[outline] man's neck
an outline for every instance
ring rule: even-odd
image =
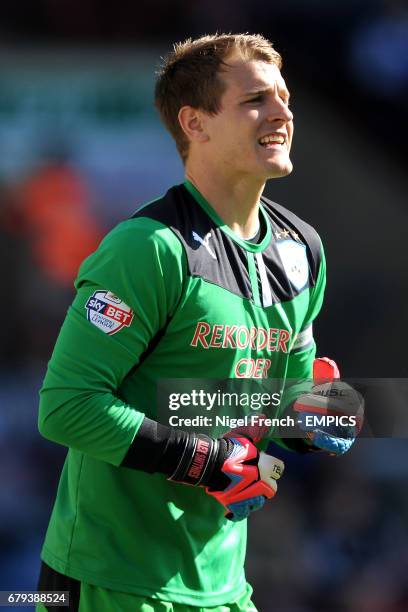
[[[232,181],[219,174],[210,175],[205,172],[195,172],[186,166],[186,179],[190,181],[214,209],[222,220],[240,237],[246,239],[254,236],[259,228],[259,202],[265,183],[258,181],[251,181],[247,177]]]

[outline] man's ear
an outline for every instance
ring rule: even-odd
[[[180,108],[178,115],[178,119],[181,126],[189,141],[190,142],[208,142],[209,137],[205,129],[205,117],[203,112],[190,106],[184,106]]]

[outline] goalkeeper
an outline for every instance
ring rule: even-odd
[[[315,349],[312,324],[321,307],[325,283],[325,262],[321,242],[314,229],[291,212],[262,196],[266,180],[286,176],[293,170],[289,155],[293,136],[293,116],[289,106],[289,93],[281,72],[281,57],[261,35],[212,35],[177,45],[165,60],[156,84],[156,107],[175,141],[184,164],[186,180],[118,225],[82,265],[76,281],[77,294],[61,330],[41,391],[39,429],[44,436],[69,448],[43,548],[39,590],[70,590],[70,609],[83,612],[192,610],[255,611],[245,574],[246,517],[274,496],[283,467],[280,461],[259,451],[254,440],[263,433],[243,430],[219,438],[171,429],[156,419],[156,382],[163,378],[311,378]],[[318,448],[319,437],[306,435],[301,448]]]

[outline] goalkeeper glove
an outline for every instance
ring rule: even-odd
[[[157,472],[165,474],[169,480],[189,485],[205,487],[206,492],[224,506],[227,518],[233,521],[243,520],[253,511],[262,507],[266,499],[274,496],[277,489],[276,481],[282,475],[284,467],[281,460],[258,451],[253,441],[260,438],[267,430],[260,420],[259,426],[236,429],[217,439],[202,434],[190,433],[169,428],[145,417],[133,443],[121,465],[153,473]]]
[[[313,369],[313,375],[314,385],[311,392],[303,394],[296,400],[293,407],[298,413],[298,423],[307,436],[307,441],[311,450],[323,450],[332,455],[341,455],[348,451],[354,442],[362,426],[364,410],[364,402],[362,396],[348,384],[339,380],[340,376],[339,370],[335,362],[327,358],[320,358],[314,360]]]

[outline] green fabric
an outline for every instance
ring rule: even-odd
[[[225,605],[210,607],[200,607],[168,602],[121,592],[113,591],[82,583],[80,594],[80,603],[78,612],[93,612],[97,611],[116,612],[257,612],[257,609],[251,600],[252,588],[247,584],[245,591],[239,598],[232,602]],[[36,605],[36,612],[46,612],[46,608],[41,605]]]
[[[290,347],[296,335],[316,316],[321,304],[324,279],[313,289],[306,289],[290,301],[263,308],[199,277],[188,276],[183,246],[171,229],[146,217],[139,217],[122,223],[107,236],[96,251],[81,266],[76,284],[77,295],[64,323],[53,353],[41,393],[39,428],[46,437],[69,447],[41,558],[60,573],[104,588],[191,606],[217,606],[236,600],[246,591],[244,564],[246,544],[246,522],[233,523],[225,519],[222,507],[202,489],[169,482],[160,473],[154,475],[119,467],[145,415],[156,419],[156,382],[163,378],[232,378],[245,371],[246,360],[261,360],[269,378],[309,377],[316,347],[291,354]],[[99,290],[110,290],[134,311],[132,323],[111,336],[104,333],[87,319],[86,303]],[[210,337],[217,339],[217,325],[225,331],[227,325],[249,330],[255,327],[273,331],[270,348],[222,346],[219,339],[209,346]],[[155,350],[139,363],[151,340],[165,327],[166,332]],[[213,332],[195,343],[197,326],[204,320]],[[284,334],[285,342],[278,344],[279,330]],[[248,252],[255,246],[248,242]]]

